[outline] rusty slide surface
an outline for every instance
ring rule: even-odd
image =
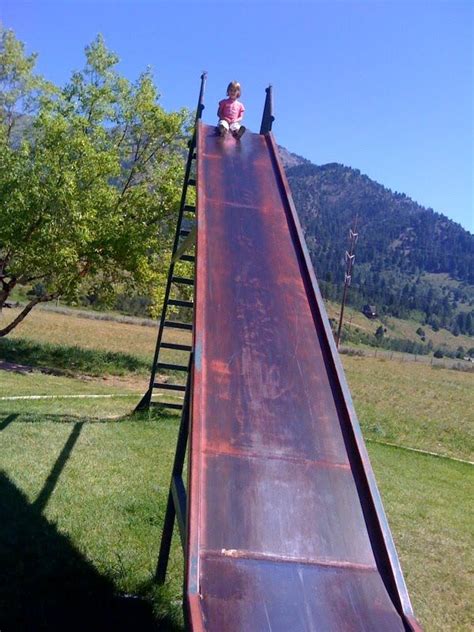
[[[272,135],[246,134],[241,141],[216,136],[215,128],[199,123],[197,147],[197,266],[195,300],[195,363],[192,387],[186,594],[189,627],[196,632],[293,632],[358,630],[384,632],[422,629],[414,621],[406,588],[319,293]]]

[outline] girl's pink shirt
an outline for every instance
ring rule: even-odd
[[[241,102],[228,98],[222,100],[219,102],[218,115],[221,119],[225,119],[232,123],[236,121],[241,118],[245,110],[245,108]]]

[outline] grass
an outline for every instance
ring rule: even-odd
[[[27,414],[39,419],[63,417],[67,419],[77,417],[86,417],[90,420],[105,418],[113,418],[130,413],[138,403],[148,387],[148,377],[132,376],[121,378],[108,377],[99,379],[95,378],[76,378],[44,374],[39,372],[0,371],[2,388],[0,395],[0,414]],[[182,398],[181,394],[162,393],[163,400],[180,402]],[[26,399],[32,396],[39,396],[45,399]],[[160,396],[155,394],[155,400]]]
[[[136,324],[92,319],[71,313],[67,314],[44,310],[33,310],[27,318],[6,338],[0,340],[0,359],[36,367],[47,367],[74,375],[80,374],[95,375],[122,375],[132,372],[148,376],[155,349],[158,327],[143,326],[140,319],[136,319]],[[164,338],[167,342],[186,344],[191,343],[191,333],[179,330],[167,329]],[[179,351],[163,350],[161,358],[163,362],[178,364],[187,364],[187,354]],[[11,308],[8,315],[16,311]]]
[[[33,310],[28,316],[10,335],[8,339],[27,339],[37,342],[48,343],[61,346],[75,346],[88,350],[94,350],[118,353],[128,353],[133,349],[133,355],[149,362],[153,355],[155,347],[158,328],[158,322],[155,328],[139,324],[141,319],[136,319],[137,324],[92,319],[70,314],[65,314],[44,310]],[[168,330],[166,339],[171,342],[183,341],[183,334],[177,330]],[[8,316],[15,314],[17,310],[8,310]]]
[[[2,396],[42,394],[73,395],[134,393],[132,397],[105,399],[0,400],[0,497],[2,516],[0,523],[0,557],[3,561],[0,588],[0,629],[20,629],[148,629],[181,630],[182,555],[176,537],[172,548],[170,582],[160,590],[152,582],[164,513],[178,422],[176,417],[129,416],[143,391],[157,330],[127,323],[106,322],[37,311],[11,339],[0,342],[0,349],[14,350],[10,358],[19,363],[61,367],[72,374],[116,372],[124,377],[78,379],[34,372],[1,372]],[[473,596],[469,569],[472,540],[472,466],[381,445],[376,440],[472,460],[473,448],[472,425],[473,397],[472,374],[382,359],[341,356],[403,568],[416,613],[427,630],[471,630]],[[137,596],[141,599],[123,599],[124,594]],[[171,332],[183,343],[182,333]],[[128,353],[135,363],[127,365]],[[67,618],[74,612],[74,622]]]
[[[182,630],[181,601],[182,559],[177,536],[174,540],[169,581],[164,589],[157,589],[152,582],[163,519],[178,423],[176,417],[163,418],[133,417],[91,419],[80,402],[68,417],[54,408],[13,414],[4,406],[0,414],[1,496],[3,502],[0,544],[0,557],[4,560],[0,585],[0,610],[3,614],[2,629],[18,629],[34,620],[36,630],[51,629],[51,616],[63,622],[71,608],[80,607],[79,621],[86,630],[97,603],[101,603],[103,620],[119,610],[125,630],[128,616],[133,616],[135,629],[149,630],[157,617],[163,630]],[[467,465],[370,443],[369,451],[416,612],[427,630],[469,630],[473,594],[466,565],[472,534],[472,522],[466,502],[472,484],[473,468]],[[126,593],[143,598],[133,602],[138,610],[128,614],[129,601],[118,598]]]
[[[397,362],[382,359],[342,356],[344,366],[356,409],[364,434],[368,438],[392,442],[398,445],[426,450],[461,459],[474,460],[474,380],[472,374],[446,369],[436,369],[422,364]]]
[[[128,353],[84,348],[77,346],[54,344],[43,342],[37,342],[29,339],[9,338],[0,339],[0,358],[6,361],[36,367],[47,367],[54,370],[59,370],[65,373],[74,374],[82,373],[97,376],[106,374],[121,375],[134,372],[145,374],[149,373],[151,361]]]
[[[469,465],[405,451],[368,442],[370,456],[396,545],[415,612],[426,631],[454,631],[458,632],[472,630],[474,595],[472,582],[473,560],[472,554],[473,528],[473,511],[472,492],[474,481],[474,468]]]
[[[143,360],[150,360],[153,354],[156,341],[157,327],[144,326],[144,320],[139,318],[114,316],[115,320],[103,320],[108,314],[67,309],[62,313],[46,309],[34,309],[30,314],[11,334],[10,338],[25,338],[39,342],[47,342],[55,345],[78,346],[84,349],[104,350],[120,353],[133,349],[133,354]],[[420,342],[420,338],[415,331],[421,326],[426,331],[427,341],[431,340],[435,348],[443,347],[455,352],[461,345],[467,350],[473,346],[472,338],[464,335],[455,336],[444,328],[436,332],[428,325],[421,325],[417,321],[386,317],[384,323],[390,337]],[[376,330],[381,323],[379,319],[369,320],[358,310],[346,305],[344,323],[365,333],[374,335]],[[189,342],[189,336],[179,331],[167,331],[167,340],[171,342]],[[338,321],[341,305],[331,301],[325,302],[328,315]],[[4,310],[10,321],[20,310],[17,309]],[[172,362],[178,359],[176,355],[171,353],[168,359]],[[120,318],[127,322],[119,322]]]
[[[5,423],[12,414],[4,411],[0,429],[2,521],[0,525],[0,556],[3,562],[0,595],[1,629],[98,629],[95,617],[104,617],[103,629],[109,629],[112,621],[121,629],[155,629],[154,619],[159,618],[163,630],[181,629],[181,600],[182,560],[175,540],[171,561],[171,581],[164,591],[159,591],[152,582],[166,501],[177,427],[177,417],[150,419],[146,417],[94,421],[83,415],[65,417],[60,413],[22,413]],[[139,595],[144,601],[121,600],[116,595]],[[117,620],[116,608],[124,611],[122,622]],[[134,616],[134,622],[126,626],[127,616]],[[128,613],[128,608],[133,606],[138,612]],[[68,620],[72,611],[76,620]]]
[[[99,394],[107,395],[111,394],[142,393],[148,383],[147,379],[132,378],[118,379],[103,378],[97,379],[88,378],[78,379],[68,377],[46,374],[34,371],[3,371],[1,375],[2,389],[0,397],[14,396],[49,395],[53,396]]]

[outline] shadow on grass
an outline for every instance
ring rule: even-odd
[[[13,413],[15,414],[10,414],[6,416],[3,420],[4,421],[0,421],[0,431],[2,431],[19,416],[18,415],[17,413]]]
[[[40,493],[34,502],[32,507],[40,513],[44,511],[48,501],[55,488],[61,473],[68,460],[85,422],[76,422],[60,454],[47,478],[43,487]]]
[[[168,423],[179,424],[180,418],[180,414],[176,414],[172,412],[164,412],[160,410],[134,412],[120,416],[110,418],[98,416],[95,418],[85,414],[79,413],[52,413],[40,411],[36,412],[21,412],[21,413],[6,411],[0,412],[0,431],[5,428],[13,422],[18,423],[41,423],[50,422],[61,424],[73,424],[80,423],[88,425],[101,424],[140,423],[144,423],[157,421]],[[5,416],[2,421],[3,414]]]
[[[96,376],[105,374],[120,375],[137,372],[142,373],[149,373],[151,362],[130,354],[89,349],[85,349],[77,346],[56,345],[36,342],[28,339],[13,339],[1,338],[0,343],[0,358],[6,361],[33,367],[48,367],[49,372],[59,372],[66,375],[85,374]]]
[[[150,603],[140,599],[127,599],[116,594],[113,583],[101,575],[74,546],[70,539],[57,531],[54,525],[48,522],[4,473],[0,473],[0,502],[2,519],[0,523],[0,558],[3,562],[0,583],[0,629],[4,632],[28,630],[48,631],[81,630],[126,630],[175,632],[180,629],[165,617],[160,621],[155,620]]]
[[[182,630],[168,614],[171,603],[165,594],[147,587],[146,594],[152,597],[154,605],[142,598],[117,594],[114,584],[100,573],[74,546],[73,542],[65,535],[60,533],[42,514],[79,437],[85,422],[76,420],[70,434],[49,474],[43,487],[35,501],[31,504],[4,472],[0,471],[0,558],[2,565],[0,580],[0,630],[4,632],[15,631],[112,630],[120,632],[128,630],[174,632]],[[17,419],[17,414],[9,414],[0,424],[0,430]]]

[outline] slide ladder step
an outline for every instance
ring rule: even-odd
[[[164,325],[165,327],[185,330],[192,331],[193,327],[193,325],[188,323],[184,323],[176,321],[165,320]]]
[[[152,388],[158,388],[166,390],[171,390],[185,392],[186,390],[186,386],[184,385],[179,384],[161,383],[154,383]]]
[[[155,408],[169,408],[175,410],[180,410],[184,409],[182,404],[178,404],[165,402],[159,402],[151,401],[149,405]]]
[[[191,345],[187,345],[175,343],[161,342],[160,347],[163,348],[177,350],[183,351],[190,352],[192,351],[192,347]]]
[[[173,276],[172,278],[172,282],[182,284],[190,285],[194,285],[194,279],[186,278],[185,277]]]
[[[169,363],[160,362],[156,364],[157,368],[158,369],[171,370],[188,372],[188,366]]]
[[[193,308],[194,304],[192,301],[189,301],[177,299],[169,299],[168,304],[174,306],[184,307],[189,308]]]

